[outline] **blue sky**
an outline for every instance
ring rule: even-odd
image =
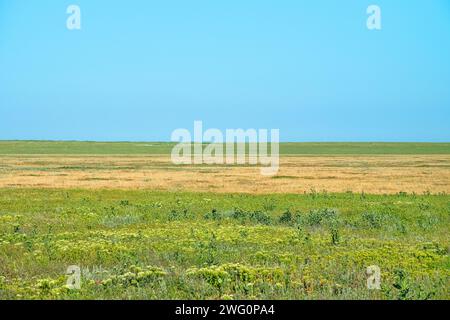
[[[194,120],[202,120],[205,128],[279,128],[282,141],[450,141],[450,2],[446,0],[348,0],[344,1],[256,0],[217,0],[125,1],[87,0],[53,1],[0,0],[0,139],[107,140],[169,140],[171,132],[178,127],[192,129]],[[366,28],[366,8],[372,4],[380,5],[382,12],[382,31],[371,31]],[[66,7],[71,4],[80,5],[82,30],[71,31],[66,28]]]

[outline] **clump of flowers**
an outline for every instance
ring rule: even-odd
[[[102,281],[102,284],[105,286],[111,285],[130,286],[141,286],[161,278],[168,274],[161,268],[153,266],[140,267],[136,266],[130,266],[127,272],[123,273],[123,274],[111,276],[111,277]]]

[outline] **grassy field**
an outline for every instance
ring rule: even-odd
[[[248,166],[174,166],[169,160],[170,144],[150,143],[26,142],[4,142],[0,143],[0,277],[0,299],[380,299],[450,299],[450,195],[450,144],[283,144],[280,173],[273,177],[260,176],[258,168]],[[368,290],[366,268],[375,264],[381,269],[381,290]],[[72,265],[81,267],[81,290],[68,289],[66,270]]]
[[[145,154],[169,155],[175,143],[157,142],[89,142],[67,141],[0,141],[0,154],[34,154],[83,155],[147,155]],[[450,143],[297,143],[280,143],[280,154],[287,155],[359,155],[364,154],[368,155],[387,154],[450,154]]]
[[[173,193],[148,191],[66,190],[7,189],[0,192],[0,291],[3,299],[42,298],[85,299],[112,298],[135,299],[257,299],[265,298],[306,299],[406,299],[449,298],[450,261],[448,257],[450,217],[450,197],[425,195],[420,196],[404,195],[377,196],[356,194],[321,194],[260,196],[236,194]],[[66,290],[64,272],[69,265],[79,265],[83,271],[82,290]],[[366,266],[379,265],[382,276],[382,290],[366,290]]]
[[[276,176],[261,176],[259,166],[239,165],[174,165],[168,156],[112,155],[93,156],[89,155],[0,155],[0,188],[17,187],[51,188],[128,189],[149,189],[175,192],[184,191],[193,191],[223,193],[235,192],[256,194],[279,193],[304,193],[312,190],[334,192],[362,192],[376,194],[392,194],[403,192],[420,194],[425,193],[450,193],[450,155],[377,155],[325,156],[321,155],[295,156],[282,156],[280,160],[280,169]]]

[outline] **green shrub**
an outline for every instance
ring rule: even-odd
[[[282,224],[286,224],[291,225],[294,221],[294,217],[292,213],[288,210],[287,209],[279,218],[279,222]]]
[[[331,209],[325,208],[327,209],[311,210],[309,213],[306,218],[306,221],[308,225],[313,226],[326,225],[332,223],[336,223],[334,222],[338,220],[338,213],[335,209]]]

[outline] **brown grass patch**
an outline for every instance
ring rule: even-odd
[[[450,155],[390,155],[388,156],[295,156],[281,157],[279,174],[274,177],[261,176],[259,167],[249,166],[225,166],[203,165],[199,166],[189,165],[177,166],[172,164],[169,157],[162,156],[0,156],[0,187],[82,188],[130,188],[187,191],[239,192],[254,193],[302,193],[312,190],[334,192],[363,192],[379,194],[385,193],[412,192],[421,193],[429,191],[433,193],[450,192]]]

